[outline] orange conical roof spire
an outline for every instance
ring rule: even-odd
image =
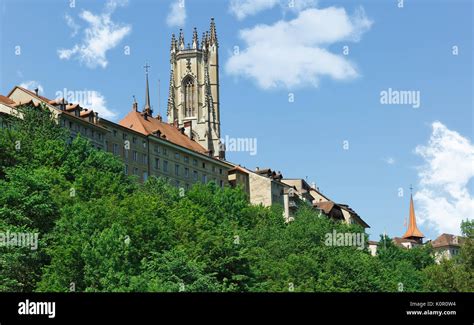
[[[403,236],[403,238],[410,239],[416,239],[420,240],[425,237],[417,227],[415,213],[414,209],[413,198],[411,194],[410,201],[410,207],[409,224],[408,228],[406,232]]]

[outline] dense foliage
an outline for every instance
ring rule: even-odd
[[[7,247],[0,247],[0,291],[161,291],[237,292],[254,291],[360,291],[474,291],[472,279],[473,259],[472,241],[464,250],[460,260],[435,265],[429,247],[405,250],[395,246],[387,237],[382,237],[380,255],[373,258],[365,248],[325,246],[325,236],[335,230],[339,233],[362,232],[361,228],[332,221],[309,208],[300,208],[293,222],[285,224],[281,207],[250,206],[242,189],[219,188],[213,184],[196,185],[184,194],[161,179],[151,178],[144,184],[124,175],[122,162],[111,154],[93,149],[85,139],[78,137],[71,142],[66,131],[58,126],[47,110],[24,108],[24,119],[12,121],[13,130],[0,130],[0,232],[20,232],[39,233],[38,249]]]

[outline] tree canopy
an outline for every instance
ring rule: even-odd
[[[160,178],[151,177],[143,184],[124,174],[122,162],[112,154],[94,149],[86,139],[79,137],[70,142],[68,132],[59,126],[46,108],[22,107],[23,119],[12,119],[12,129],[0,129],[0,233],[39,233],[38,249],[33,250],[27,247],[0,247],[0,291],[17,291],[152,292],[190,291],[207,292],[265,292],[272,291],[321,292],[440,291],[473,291],[472,273],[473,265],[472,239],[465,247],[459,259],[435,266],[429,246],[408,250],[394,246],[389,238],[382,236],[380,254],[373,258],[366,249],[352,246],[325,246],[324,237],[335,230],[339,233],[364,233],[362,228],[333,221],[309,207],[300,207],[293,222],[285,223],[280,206],[267,207],[250,205],[242,189],[226,187],[222,189],[213,184],[197,184],[184,193]],[[472,230],[472,223],[462,227]]]

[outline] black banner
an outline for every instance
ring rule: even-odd
[[[455,324],[462,320],[471,325],[474,318],[473,306],[474,294],[444,293],[267,293],[235,293],[217,294],[183,293],[56,293],[49,294],[30,293],[2,293],[0,297],[0,325],[26,321],[34,323],[40,322],[74,321],[133,320],[369,320],[386,320],[403,321],[407,323],[434,323]]]

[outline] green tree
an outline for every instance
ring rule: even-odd
[[[426,275],[425,287],[429,291],[454,292],[474,292],[474,221],[470,220],[464,220],[461,225],[461,233],[467,238],[461,242],[460,253],[451,260],[442,259],[438,265],[432,265],[423,270]]]

